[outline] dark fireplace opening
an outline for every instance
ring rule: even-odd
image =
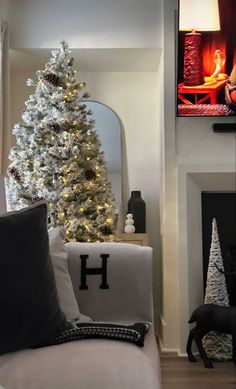
[[[204,294],[206,285],[209,258],[211,242],[212,228],[212,223],[214,217],[216,219],[220,244],[224,267],[227,288],[229,296],[229,301],[231,306],[236,306],[236,192],[202,192],[202,231],[203,253],[203,270]]]

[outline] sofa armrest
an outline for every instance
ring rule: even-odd
[[[0,214],[3,213],[5,213],[7,210],[6,203],[5,186],[5,177],[0,175]]]
[[[92,320],[114,322],[131,323],[142,321],[153,321],[152,279],[152,248],[123,243],[73,243],[71,242],[66,244],[68,252],[68,266],[73,286],[80,310],[84,314],[91,316]]]

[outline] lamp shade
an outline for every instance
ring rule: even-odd
[[[199,31],[215,31],[220,30],[219,9],[218,0],[179,0],[179,30],[184,31],[190,31],[194,30]]]

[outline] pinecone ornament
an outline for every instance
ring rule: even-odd
[[[36,196],[32,198],[32,202],[33,204],[39,201],[44,200],[46,200],[44,198],[37,196]]]
[[[85,171],[85,179],[88,181],[90,181],[96,178],[96,173],[91,169],[89,169]]]
[[[53,121],[54,122],[49,122],[47,125],[48,129],[51,131],[57,132],[58,133],[61,129],[61,127],[57,122]]]
[[[14,178],[15,178],[16,181],[20,181],[21,179],[21,177],[18,171],[13,167],[12,167],[8,169],[8,174]]]
[[[113,232],[112,231],[111,227],[110,227],[106,225],[105,226],[101,228],[101,232],[105,235],[107,236],[112,235]]]
[[[43,77],[45,82],[49,84],[57,87],[62,86],[62,83],[61,78],[53,73],[45,73]]]

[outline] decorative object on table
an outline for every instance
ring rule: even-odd
[[[225,74],[220,72],[225,64],[226,60],[226,56],[225,55],[221,50],[217,49],[216,51],[215,49],[214,57],[215,69],[213,73],[210,77],[211,78],[216,80],[220,80],[228,78],[229,77]]]
[[[233,361],[236,365],[236,325],[235,327],[236,319],[236,307],[222,306],[217,305],[213,304],[203,304],[194,310],[188,323],[196,322],[196,326],[191,330],[189,335],[186,349],[188,356],[190,362],[196,362],[196,359],[192,353],[191,349],[192,341],[195,340],[201,357],[203,360],[205,368],[213,368],[213,364],[208,357],[202,343],[203,338],[205,334],[209,333],[209,331],[216,331],[220,334],[232,334],[233,342]]]
[[[129,214],[127,214],[125,223],[125,227],[124,229],[125,233],[133,233],[135,232],[134,221],[133,216],[130,212]]]
[[[226,84],[225,91],[225,98],[226,102],[231,109],[236,112],[236,65],[235,65],[230,75],[228,83]]]
[[[131,191],[131,196],[129,200],[128,201],[128,213],[130,213],[133,215],[135,231],[137,233],[145,233],[146,231],[146,206],[145,202],[142,198],[141,195],[141,191],[137,190],[133,191]]]
[[[10,163],[8,171],[9,178],[8,191],[8,199],[11,209],[23,208],[42,198],[48,200],[49,227],[66,226],[66,241],[76,240],[81,242],[110,241],[114,240],[115,217],[114,198],[111,189],[111,185],[107,178],[106,165],[101,148],[101,144],[96,129],[95,121],[91,119],[92,111],[86,107],[86,99],[90,96],[84,92],[85,83],[78,81],[73,68],[73,60],[70,56],[70,51],[66,42],[62,42],[61,48],[52,51],[52,57],[46,65],[44,70],[37,70],[38,81],[27,79],[27,85],[36,89],[26,102],[26,106],[22,116],[22,121],[14,126],[13,133],[16,137],[16,145],[10,151]]]
[[[201,41],[202,39],[200,31],[215,31],[220,30],[219,11],[218,0],[180,0],[179,31],[191,31],[185,35],[184,58],[184,85],[189,86],[200,85],[204,83],[203,70],[203,66]]]
[[[212,233],[209,262],[208,266],[207,279],[204,303],[207,304],[213,304],[226,307],[229,307],[229,300],[225,278],[225,275],[218,270],[224,268],[219,239],[216,219],[214,218],[212,222]],[[211,331],[203,339],[203,345],[208,357],[209,358],[221,361],[229,360],[232,359],[232,336],[228,334]]]

